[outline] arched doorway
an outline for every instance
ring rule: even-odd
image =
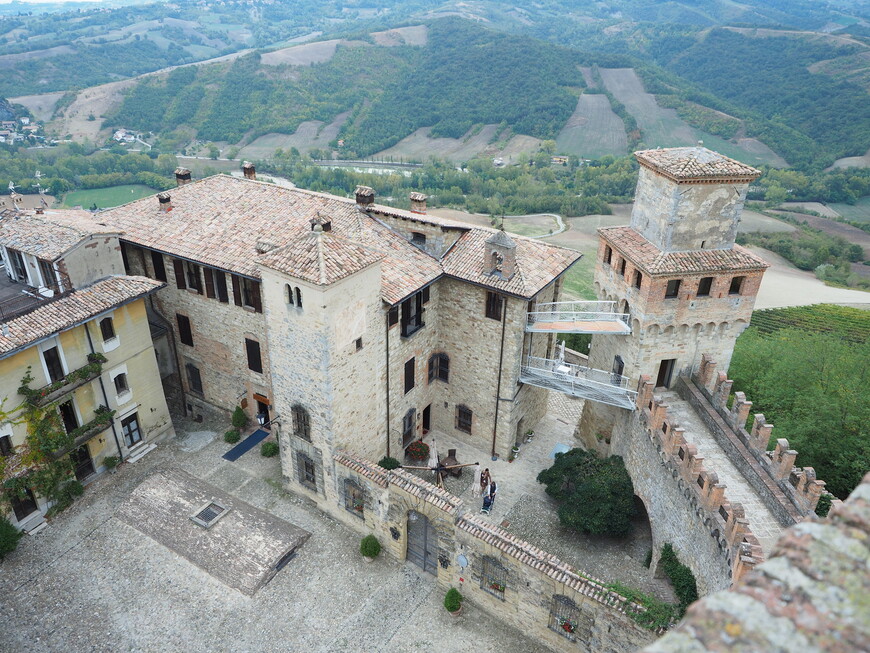
[[[407,559],[427,572],[437,575],[438,553],[438,545],[437,532],[426,516],[415,511],[409,511],[407,519]]]

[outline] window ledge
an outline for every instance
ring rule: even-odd
[[[121,405],[128,402],[132,397],[132,391],[128,389],[127,391],[121,393],[116,395],[116,401],[117,405]]]
[[[112,351],[116,349],[120,346],[120,340],[117,336],[104,341],[103,340],[102,347],[104,352],[108,352]]]

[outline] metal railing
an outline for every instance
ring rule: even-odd
[[[626,313],[617,313],[616,308],[616,302],[596,301],[568,302],[539,303],[534,306],[536,310],[528,312],[528,321],[527,326],[530,330],[534,330],[536,324],[561,323],[575,324],[581,322],[593,323],[598,322],[610,323],[610,328],[596,329],[595,325],[589,324],[581,328],[578,324],[575,328],[567,327],[558,331],[574,331],[584,333],[594,333],[601,332],[630,334],[630,315]],[[615,331],[612,326],[618,327]],[[543,329],[549,331],[554,329]]]
[[[51,291],[51,295],[42,294],[39,289],[28,286],[24,286],[19,294],[0,300],[0,322],[5,322],[25,314],[46,303],[63,296],[63,292],[56,286],[49,287],[45,290]]]
[[[546,388],[590,400],[631,410],[635,408],[635,400],[637,393],[628,389],[629,381],[627,377],[610,372],[564,362],[560,359],[548,359],[528,356],[521,368],[520,381],[527,384]]]

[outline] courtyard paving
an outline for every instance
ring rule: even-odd
[[[306,500],[281,490],[279,460],[262,458],[256,448],[232,464],[220,457],[231,447],[215,436],[222,428],[176,423],[179,438],[162,444],[138,463],[123,465],[116,474],[95,480],[71,508],[57,516],[41,534],[23,539],[17,550],[0,564],[0,613],[5,621],[0,632],[0,652],[163,652],[360,651],[415,652],[468,650],[531,653],[547,649],[468,604],[457,620],[446,614],[432,576],[383,555],[371,564],[365,564],[358,553],[359,535],[323,515]],[[295,558],[252,598],[243,595],[115,517],[116,510],[142,481],[155,471],[175,467],[312,533]]]
[[[556,510],[557,506],[535,479],[540,471],[553,465],[553,452],[559,446],[570,448],[580,446],[573,433],[582,412],[583,400],[551,391],[547,414],[536,426],[532,442],[522,444],[518,458],[512,462],[502,459],[493,462],[485,449],[436,431],[425,439],[431,444],[433,436],[439,453],[443,458],[449,449],[456,448],[459,463],[480,462],[482,468],[488,468],[498,487],[494,510],[484,518],[546,551],[554,554],[577,569],[606,583],[616,581],[668,601],[676,600],[669,582],[663,579],[652,578],[644,563],[652,544],[650,527],[644,514],[635,520],[632,534],[624,539],[584,535],[560,526]],[[473,468],[466,468],[460,478],[447,477],[444,488],[463,499],[471,509],[480,509],[483,500],[472,495]],[[434,483],[432,472],[415,472],[422,478]]]

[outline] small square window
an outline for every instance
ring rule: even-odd
[[[696,296],[701,297],[709,296],[711,291],[713,281],[713,277],[703,277],[699,282],[698,288]]]
[[[114,328],[113,321],[111,317],[106,317],[99,322],[102,337],[104,342],[112,339],[116,337],[116,334]]]
[[[360,337],[355,340],[355,347],[356,351],[360,351],[363,347],[363,339]]]
[[[619,274],[624,277],[626,272],[626,259],[622,258],[620,261],[619,268]]]
[[[125,394],[124,393],[129,391],[129,387],[126,373],[121,373],[114,377],[114,383],[117,395]]]
[[[492,292],[487,292],[485,316],[491,319],[498,320],[502,320],[503,301],[500,294]]]
[[[611,263],[612,257],[612,250],[610,246],[605,246],[604,250],[603,261],[604,263],[609,264]]]
[[[682,281],[678,279],[676,280],[668,280],[667,285],[665,296],[667,298],[678,298],[680,286]]]
[[[471,434],[472,432],[472,424],[473,414],[470,408],[463,405],[458,405],[456,413],[456,428],[461,431]]]
[[[11,436],[7,435],[0,437],[0,456],[6,457],[11,455],[14,450],[12,443]]]
[[[637,269],[634,273],[634,281],[633,283],[634,287],[640,289],[642,283],[643,277],[642,273]]]
[[[732,277],[729,289],[729,295],[740,295],[745,278],[744,276]]]

